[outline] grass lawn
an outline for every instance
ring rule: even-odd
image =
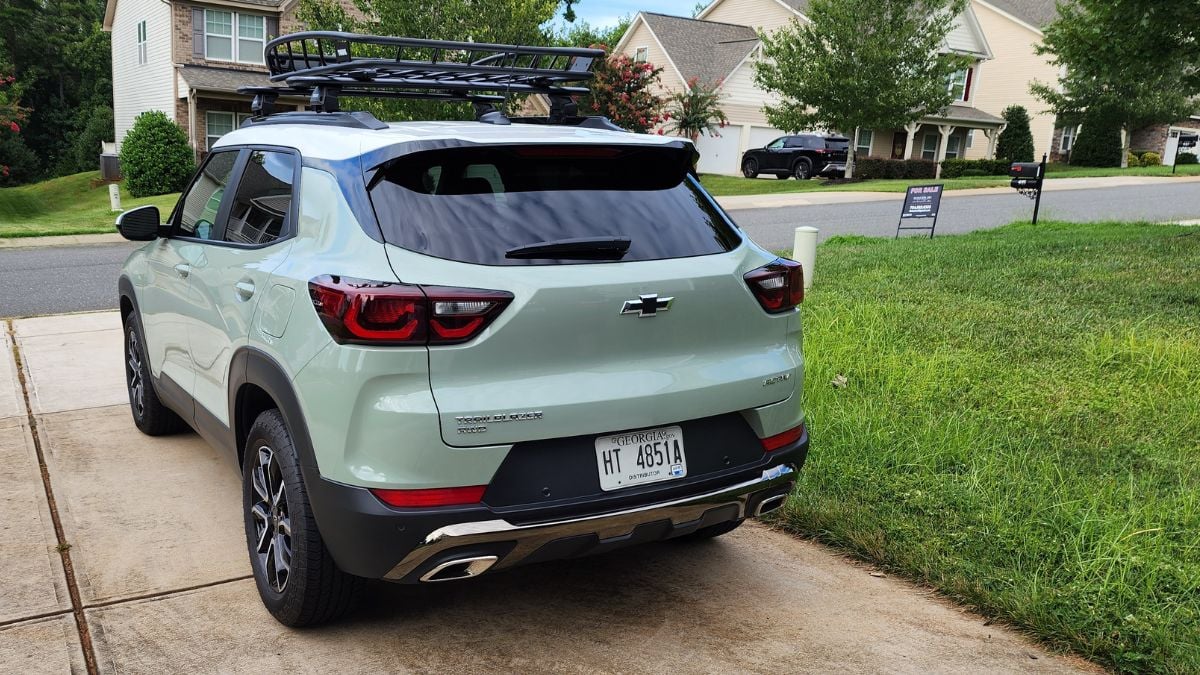
[[[109,212],[108,186],[91,187],[90,182],[99,178],[99,172],[86,172],[19,187],[0,189],[0,238],[115,232],[114,221],[116,214]],[[173,207],[179,195],[173,194],[135,200],[122,188],[121,197],[122,207],[126,209],[147,204],[157,205],[165,216]]]
[[[857,191],[904,192],[909,185],[927,184],[935,182],[945,184],[945,190],[984,188],[1009,188],[1010,178],[1004,176],[992,176],[935,180],[931,179],[880,179],[840,185],[825,185],[822,179],[799,181],[792,179],[780,180],[770,176],[761,176],[757,179],[711,174],[702,174],[701,183],[715,196],[751,195],[817,191]],[[1047,170],[1048,179],[1064,178],[1120,176],[1171,176],[1171,166],[1137,167],[1128,169],[1073,167],[1058,165],[1050,165]],[[1200,165],[1184,165],[1178,167],[1177,176],[1200,176]]]
[[[835,238],[818,248],[815,288],[804,302],[806,373],[805,401],[814,447],[795,495],[777,522],[924,583],[1043,639],[1121,671],[1200,673],[1200,228],[1123,223],[1079,224],[1042,223],[926,240]]]

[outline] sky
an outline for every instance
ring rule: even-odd
[[[573,6],[578,20],[583,20],[595,26],[603,26],[615,24],[624,15],[634,16],[640,11],[648,11],[690,17],[698,0],[580,0]]]

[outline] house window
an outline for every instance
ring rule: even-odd
[[[1069,126],[1064,128],[1063,127],[1060,148],[1061,153],[1068,153],[1071,151],[1076,135],[1076,127]]]
[[[644,46],[640,46],[635,49],[635,53],[634,62],[648,62],[648,47]]]
[[[962,141],[962,137],[958,136],[950,136],[947,140],[946,159],[958,159],[961,153],[960,150]]]
[[[873,130],[860,129],[858,133],[858,142],[855,148],[855,152],[856,156],[869,156],[873,140]]]
[[[971,129],[967,131],[965,148],[969,149],[973,147],[974,134],[975,130]]]
[[[205,10],[205,55],[207,59],[231,61],[255,64],[262,64],[266,30],[264,16],[251,15],[219,10]],[[234,31],[236,25],[236,37]]]
[[[948,84],[948,89],[952,96],[952,102],[965,102],[969,97],[969,88],[971,69],[964,69],[951,74]]]
[[[148,63],[147,26],[145,19],[137,24],[137,54],[139,66]]]
[[[923,138],[921,155],[922,159],[931,160],[936,160],[939,141],[939,134],[928,133]]]
[[[232,131],[250,117],[250,114],[215,111],[207,111],[206,116],[206,149],[211,151],[216,141],[224,135]]]

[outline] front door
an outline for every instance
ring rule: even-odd
[[[287,256],[293,241],[290,237],[294,224],[292,189],[298,169],[298,156],[292,150],[245,149],[216,225],[214,238],[203,245],[203,261],[193,265],[191,272],[193,291],[199,302],[189,324],[189,346],[196,377],[194,387],[197,421],[201,424],[214,418],[226,427],[230,427],[228,390],[232,357],[237,350],[247,344],[259,299],[267,292],[269,276]]]
[[[893,144],[891,154],[891,159],[905,159],[904,153],[907,143],[907,132],[903,131],[899,131],[893,133]]]

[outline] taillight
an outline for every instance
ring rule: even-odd
[[[757,299],[765,310],[770,313],[781,313],[791,310],[803,301],[804,291],[803,272],[800,263],[787,259],[780,258],[768,264],[746,273],[744,279]]]
[[[513,299],[512,293],[489,290],[410,285],[391,282],[380,282],[323,274],[309,281],[310,295],[316,311],[333,338],[339,343],[389,345],[455,344],[474,339]]]
[[[795,443],[803,437],[805,431],[804,425],[802,425],[778,434],[762,439],[761,442],[766,452],[772,452]]]
[[[370,492],[385,504],[395,507],[426,507],[479,504],[488,486],[466,486],[462,487],[402,490],[386,489],[371,489]]]

